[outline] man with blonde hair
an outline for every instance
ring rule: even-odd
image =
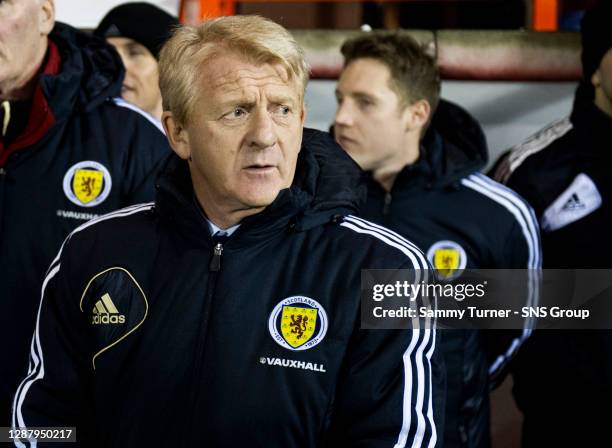
[[[362,269],[406,268],[415,281],[425,277],[426,259],[411,243],[390,231],[349,215],[357,208],[358,168],[325,133],[304,129],[304,91],[309,74],[301,50],[283,27],[260,17],[225,17],[178,30],[160,54],[160,83],[164,105],[163,123],[175,154],[161,177],[156,202],[118,211],[77,229],[66,241],[47,275],[32,351],[32,369],[16,392],[14,426],[76,426],[80,443],[87,446],[188,446],[233,447],[244,445],[266,447],[431,447],[437,439],[433,419],[431,373],[436,331],[431,326],[418,330],[365,330],[360,327],[360,277]]]

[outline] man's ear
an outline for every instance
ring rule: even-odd
[[[413,130],[420,130],[428,123],[431,113],[431,107],[428,101],[424,99],[421,99],[408,106],[404,111],[406,127],[406,130],[412,131]]]
[[[42,0],[39,18],[39,27],[41,34],[46,36],[50,34],[54,26],[55,19],[55,15],[54,0]]]
[[[162,115],[162,123],[164,128],[170,145],[175,153],[183,160],[190,160],[191,156],[191,150],[189,142],[189,137],[187,131],[184,126],[179,123],[173,116],[172,112],[164,111]]]
[[[591,78],[591,84],[592,84],[594,88],[600,87],[601,85],[601,75],[599,67],[593,74]]]
[[[302,104],[301,111],[300,119],[301,121],[301,126],[303,126],[305,122],[307,113],[305,104]]]

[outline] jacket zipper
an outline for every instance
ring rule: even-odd
[[[392,200],[392,196],[390,192],[385,192],[383,210],[383,216],[386,224],[386,222],[387,222],[390,210],[390,205]]]
[[[203,315],[199,333],[195,356],[194,375],[194,390],[192,406],[192,414],[191,429],[188,433],[192,439],[194,435],[194,431],[199,431],[196,423],[197,406],[200,399],[201,385],[201,373],[203,364],[204,352],[208,329],[209,318],[213,308],[213,303],[217,280],[221,266],[221,260],[224,248],[222,243],[219,242],[214,245],[212,256],[209,263],[209,278],[207,286]],[[184,442],[183,446],[191,446],[191,441]]]
[[[217,243],[214,247],[213,252],[213,256],[210,263],[209,267],[209,271],[212,272],[218,272],[220,269],[221,258],[223,253],[223,244],[221,243]]]

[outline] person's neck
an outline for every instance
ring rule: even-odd
[[[159,100],[159,101],[154,110],[149,111],[150,114],[158,120],[161,121],[163,110],[161,96]]]
[[[33,58],[32,63],[15,78],[8,80],[4,83],[0,83],[0,101],[25,101],[32,98],[39,78],[39,73],[43,65],[48,46],[47,38],[45,36],[45,41],[35,58]]]
[[[380,167],[376,168],[372,171],[372,175],[375,181],[381,185],[385,191],[390,192],[399,173],[408,165],[412,165],[418,160],[420,153],[420,142],[418,138],[412,140],[400,150],[396,152],[395,156],[385,161]]]
[[[249,208],[240,208],[222,205],[196,190],[195,192],[196,198],[205,215],[208,220],[221,229],[225,230],[239,223],[247,217],[259,213],[265,209],[265,207]]]

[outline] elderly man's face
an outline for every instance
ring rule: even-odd
[[[289,187],[293,181],[298,155],[301,145],[304,116],[304,110],[300,87],[297,81],[287,79],[285,70],[279,65],[256,65],[231,52],[208,61],[202,68],[200,78],[193,91],[197,98],[193,112],[183,130],[185,144],[173,145],[176,152],[184,159],[190,159],[190,168],[195,190],[204,202],[205,209],[211,200],[216,207],[229,208],[233,211],[265,207],[274,201],[280,190]]]
[[[46,37],[50,32],[53,26],[54,17],[53,0],[0,0],[0,99],[9,98],[13,90],[21,88],[35,76],[46,50]]]

